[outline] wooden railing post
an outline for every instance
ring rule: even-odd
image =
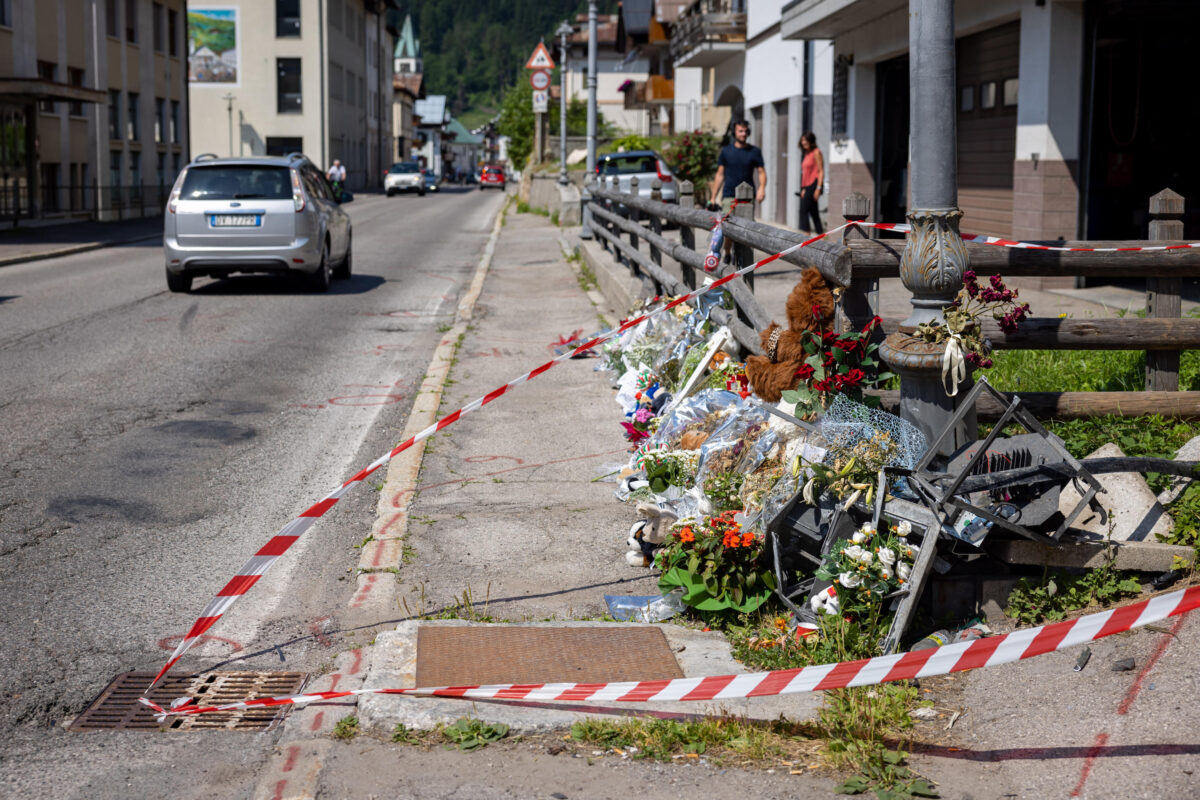
[[[852,279],[843,296],[836,321],[838,333],[848,331],[856,321],[873,317],[878,311],[878,291],[879,283],[877,278],[854,277],[852,272]],[[870,218],[871,204],[870,198],[859,192],[854,192],[843,199],[842,214],[845,222],[861,222]],[[864,229],[852,227],[844,230],[842,234],[843,245],[854,238],[868,238]],[[877,337],[882,340],[882,330]]]
[[[1184,198],[1168,187],[1150,198],[1149,209],[1151,220],[1149,227],[1149,239],[1153,241],[1180,240],[1184,238],[1184,225],[1182,220],[1185,204]],[[1180,319],[1181,313],[1182,279],[1175,277],[1147,279],[1147,317]],[[1145,390],[1150,391],[1179,391],[1180,354],[1178,350],[1148,350],[1146,354],[1146,371]]]
[[[754,194],[754,187],[748,183],[744,182],[735,188],[735,199],[737,203],[733,209],[732,216],[744,219],[753,220],[755,211]],[[743,268],[754,261],[753,248],[748,245],[735,242],[732,251],[733,261],[737,268]],[[753,291],[754,281],[753,273],[749,273],[743,279],[748,287]]]
[[[652,181],[650,199],[655,202],[662,202],[662,181],[655,177]],[[650,231],[655,234],[661,236],[662,230],[662,219],[656,214],[649,214],[648,219]],[[649,253],[651,261],[658,267],[662,267],[662,255],[658,247],[648,240]],[[663,287],[655,281],[656,294],[661,295]]]
[[[686,209],[694,209],[694,184],[690,181],[684,180],[679,182],[679,207]],[[690,250],[695,251],[695,238],[694,229],[689,225],[684,224],[680,226],[680,243]],[[694,290],[697,286],[695,272],[691,265],[680,262],[682,277],[688,288]]]

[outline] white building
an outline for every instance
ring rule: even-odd
[[[226,71],[198,81],[194,63],[189,88],[192,152],[241,156],[303,152],[324,169],[336,158],[347,168],[347,185],[352,189],[381,187],[383,173],[392,162],[392,45],[385,11],[397,4],[391,0],[221,0],[211,6],[197,1],[188,5],[192,20],[206,15],[232,32],[233,45],[219,54]],[[212,36],[194,23],[189,26],[190,52],[200,55]],[[227,32],[220,44],[230,42]]]

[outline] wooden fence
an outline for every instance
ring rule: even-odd
[[[1107,253],[1040,251],[967,242],[971,268],[981,275],[1147,278],[1147,317],[1084,319],[1037,317],[1026,320],[1015,335],[1006,335],[989,319],[983,326],[995,349],[1079,350],[1146,350],[1146,391],[1136,392],[1020,392],[1027,407],[1038,416],[1064,418],[1085,417],[1111,413],[1130,416],[1150,413],[1200,419],[1200,392],[1179,392],[1180,351],[1200,348],[1200,319],[1180,317],[1183,280],[1200,277],[1200,248],[1148,253],[1120,252]],[[681,182],[679,205],[660,202],[660,181],[653,180],[650,199],[639,197],[636,177],[629,193],[619,192],[616,179],[589,186],[592,229],[601,244],[642,281],[644,295],[678,295],[697,287],[697,274],[703,274],[703,254],[696,249],[698,229],[702,248],[717,216],[696,206],[690,182]],[[845,288],[839,324],[861,325],[877,312],[879,278],[898,277],[903,239],[870,239],[863,229],[851,228],[782,258],[799,267],[816,266],[830,283]],[[754,250],[772,254],[805,240],[800,233],[753,221],[752,187],[741,185],[733,215],[723,223],[725,236],[733,242],[733,266],[721,266],[719,275],[752,263]],[[752,273],[726,284],[737,310],[714,309],[714,320],[727,326],[744,351],[761,354],[758,331],[765,329],[771,320],[755,298]],[[1067,247],[1135,247],[1177,241],[1182,237],[1183,198],[1167,189],[1150,199],[1150,241],[1068,242]],[[846,221],[869,220],[869,201],[857,192],[842,203]],[[682,281],[662,268],[663,253],[679,263]],[[662,229],[670,223],[680,227],[679,242],[665,237]],[[899,391],[881,392],[885,407],[896,407]],[[900,320],[884,318],[883,333],[897,331]],[[998,415],[1002,409],[981,403],[981,414]]]

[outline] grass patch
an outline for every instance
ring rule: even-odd
[[[335,725],[332,735],[335,739],[344,740],[350,740],[356,737],[360,733],[359,725],[359,721],[355,715],[350,715],[340,719]]]
[[[464,717],[458,719],[455,723],[441,728],[440,732],[443,737],[463,751],[469,751],[482,748],[507,736],[509,729],[508,725],[501,723],[486,723],[477,719]]]
[[[1072,612],[1097,604],[1106,605],[1120,599],[1138,595],[1141,591],[1140,582],[1128,573],[1113,569],[1110,563],[1100,568],[1087,571],[1080,575],[1073,575],[1060,571],[1044,573],[1040,584],[1031,584],[1028,579],[1022,579],[1010,594],[1006,614],[1016,620],[1020,628],[1063,620]]]
[[[1190,564],[1180,563],[1179,559],[1172,567],[1189,571],[1195,570],[1200,564],[1200,482],[1192,482],[1176,500],[1167,506],[1167,511],[1175,522],[1175,526],[1169,535],[1159,537],[1160,541],[1175,545],[1190,546],[1195,550]]]
[[[551,216],[550,212],[544,208],[533,206],[531,206],[528,202],[517,200],[517,213],[522,214],[531,213],[550,218]]]
[[[581,259],[578,264],[577,281],[582,291],[586,292],[594,289],[598,289],[598,280],[593,268]]]
[[[1145,352],[1140,351],[1005,350],[993,352],[994,367],[980,372],[993,386],[1003,391],[1143,391],[1145,384]],[[1200,390],[1200,349],[1181,352],[1180,389],[1186,391]]]

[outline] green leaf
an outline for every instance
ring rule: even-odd
[[[923,779],[918,779],[909,783],[908,790],[910,794],[917,797],[934,798],[939,798],[940,796],[933,786],[927,781]]]
[[[866,791],[869,787],[867,780],[862,776],[857,775],[848,779],[844,782],[833,789],[835,794],[857,795]]]

